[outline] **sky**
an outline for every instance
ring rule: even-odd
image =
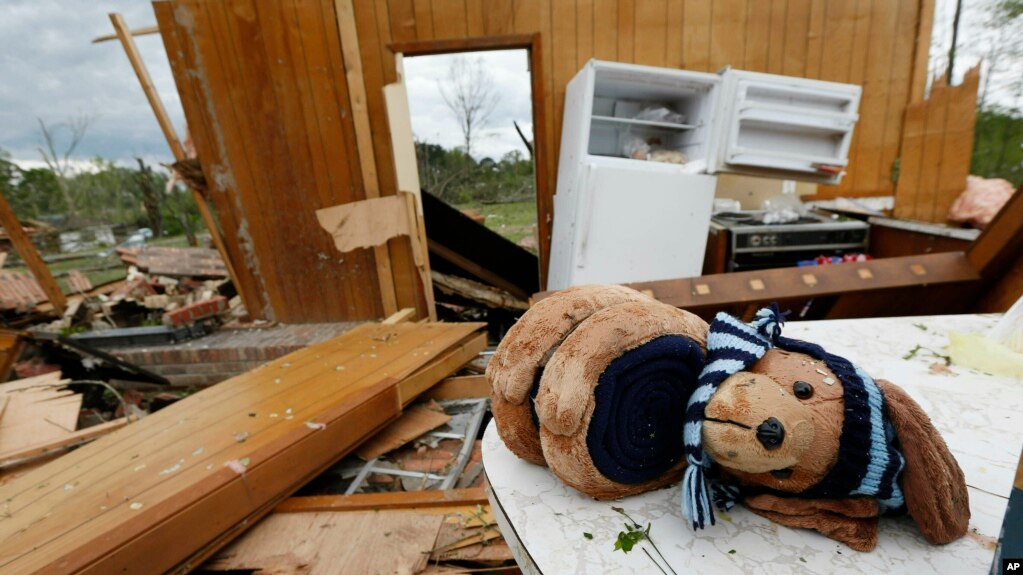
[[[89,117],[90,124],[75,156],[82,161],[98,156],[129,164],[136,155],[155,163],[173,161],[169,149],[120,43],[116,41],[91,44],[94,37],[114,32],[107,13],[120,11],[131,28],[155,25],[155,18],[150,2],[143,0],[3,0],[0,21],[0,145],[20,164],[34,165],[42,159],[37,149],[42,144],[37,118],[52,126],[80,116]],[[159,34],[136,37],[136,42],[157,89],[179,133],[183,132],[184,116]],[[57,130],[65,140],[67,131]]]
[[[445,148],[463,147],[463,137],[456,117],[447,105],[441,92],[442,84],[448,76],[449,67],[455,58],[467,58],[471,61],[478,59],[483,62],[483,68],[491,78],[498,99],[482,136],[473,146],[473,155],[478,158],[487,157],[498,160],[510,150],[518,150],[524,157],[528,157],[528,152],[514,128],[513,121],[517,121],[527,138],[532,139],[532,117],[530,75],[526,50],[501,50],[458,55],[442,55],[409,57],[404,59],[405,79],[409,98],[413,132],[417,140],[438,144]]]
[[[107,13],[120,11],[132,28],[156,24],[149,0],[3,0],[0,15],[0,146],[22,165],[31,166],[42,160],[37,149],[41,142],[37,118],[52,126],[83,115],[91,121],[76,157],[83,162],[98,155],[128,165],[139,155],[151,163],[171,161],[170,152],[119,42],[91,43],[93,37],[113,32]],[[482,53],[500,96],[486,136],[480,140],[475,155],[498,158],[511,149],[525,151],[510,122],[515,118],[530,136],[531,118],[528,74],[524,51]],[[420,139],[450,147],[461,144],[461,135],[438,90],[437,79],[445,77],[448,65],[443,56],[408,58],[405,63],[415,134]],[[183,134],[184,121],[180,102],[159,35],[138,36],[137,45],[176,128]],[[992,0],[965,0],[958,77],[987,50],[983,7]],[[939,58],[946,52],[954,0],[937,0],[933,54]],[[1018,99],[1009,99],[1010,105],[1021,105]]]

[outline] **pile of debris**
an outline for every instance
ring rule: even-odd
[[[58,373],[6,384],[12,394],[31,392],[66,411],[56,420],[48,413],[32,425],[62,427],[61,450],[94,438],[79,439],[75,434],[121,426],[97,440],[56,458],[58,451],[35,444],[20,446],[20,460],[53,459],[0,484],[0,496],[5,502],[5,520],[0,523],[0,553],[5,571],[26,572],[57,569],[63,572],[234,570],[286,573],[354,572],[411,573],[518,572],[486,503],[478,436],[488,414],[487,387],[478,363],[487,341],[483,324],[415,323],[397,319],[361,325],[331,340],[310,346],[149,413],[135,407],[128,394],[120,394],[121,412],[103,413],[111,421],[76,431],[72,422],[90,400]],[[471,375],[451,377],[467,367]],[[113,390],[96,387],[103,396]]]

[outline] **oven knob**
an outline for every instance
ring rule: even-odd
[[[752,235],[750,238],[750,242],[752,246],[759,246],[761,243],[761,236],[756,235]]]

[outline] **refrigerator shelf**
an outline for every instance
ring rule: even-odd
[[[598,123],[615,124],[631,127],[636,127],[667,130],[690,130],[697,129],[700,125],[653,121],[597,115],[590,116],[593,121]]]

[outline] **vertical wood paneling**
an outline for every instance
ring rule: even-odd
[[[770,3],[770,10],[769,19],[770,25],[767,50],[768,51],[767,72],[777,74],[781,74],[784,68],[785,42],[788,0],[762,0]]]
[[[820,77],[823,45],[823,33],[827,6],[825,0],[811,0],[809,22],[807,38],[805,77],[816,79]]]
[[[786,75],[806,77],[806,71],[811,11],[811,0],[788,0],[786,12],[787,17],[782,62],[782,73]]]
[[[594,51],[594,0],[578,0],[576,11],[576,36],[577,40],[576,53],[576,70],[580,70],[588,60],[593,57]]]
[[[391,33],[391,37],[394,42],[408,42],[417,40],[417,20],[415,12],[415,5],[414,0],[387,0],[388,4],[388,11],[390,15]]]
[[[668,3],[661,1],[640,0],[635,6],[635,28],[639,33],[635,33],[635,49],[634,56],[637,63],[662,67],[665,65],[665,60],[667,37],[666,9]]]
[[[934,0],[353,0],[380,194],[394,194],[394,166],[381,88],[397,78],[389,43],[515,34],[540,34],[544,124],[534,130],[546,148],[547,188],[554,194],[565,85],[589,58],[709,71],[725,66],[862,84],[865,89],[847,178],[839,188],[822,188],[820,195],[890,193],[890,164],[901,155],[903,174],[914,166],[922,178],[932,160],[931,179],[942,179],[944,160],[959,153],[952,143],[919,147],[914,160],[911,139],[924,140],[923,131],[963,131],[968,118],[938,123],[936,112],[926,113],[919,134],[912,133],[921,111],[908,112],[907,103],[921,90],[920,43],[928,41]],[[156,1],[175,74],[197,146],[218,184],[211,193],[233,256],[246,263],[242,281],[260,293],[267,310],[281,320],[316,320],[369,317],[380,312],[373,256],[366,250],[333,259],[327,265],[318,255],[327,236],[308,222],[317,206],[365,198],[337,29],[327,24],[335,14],[332,0],[228,0],[206,3],[195,0]],[[407,242],[392,242],[389,246],[397,293],[402,305],[423,305]],[[197,13],[187,26],[173,17],[172,8]]]
[[[484,12],[484,34],[488,36],[496,36],[512,34],[514,29],[514,0],[490,0],[485,2],[481,2]]]
[[[618,61],[618,0],[595,0],[593,14],[593,58],[612,61]]]
[[[436,38],[460,38],[468,36],[468,30],[466,6],[466,0],[432,0],[433,25]]]
[[[617,20],[618,24],[617,47],[618,61],[622,62],[631,63],[635,62],[635,0],[618,0],[618,15]]]
[[[422,41],[428,41],[435,38],[433,23],[433,13],[432,0],[413,0],[417,40]]]
[[[729,65],[738,69],[743,69],[746,46],[746,35],[741,32],[747,29],[747,0],[717,0],[712,5],[712,23],[710,49],[710,70],[717,70]]]
[[[980,75],[978,65],[967,73],[963,80],[962,84],[949,90],[948,107],[944,131],[941,135],[943,139],[941,168],[938,174],[938,184],[935,191],[932,209],[929,214],[925,210],[921,217],[933,222],[946,222],[949,207],[965,188],[973,150],[976,103]]]
[[[701,0],[685,0],[683,16],[683,68],[699,71],[708,71],[710,67],[710,32],[712,25],[711,3]]]
[[[767,0],[747,0],[747,16],[749,24],[746,31],[746,43],[744,69],[759,72],[766,72],[768,68],[769,53],[770,27],[763,24],[770,21],[771,5]]]
[[[683,15],[684,7],[683,0],[667,0],[667,28],[666,51],[665,61],[667,66],[673,68],[682,68],[683,46]]]

